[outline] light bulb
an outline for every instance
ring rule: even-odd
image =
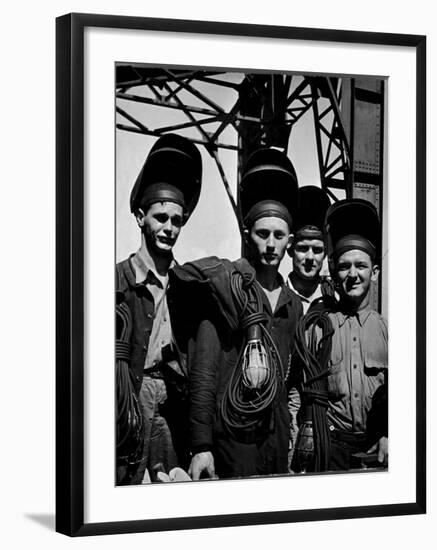
[[[261,334],[260,328],[256,325],[249,328],[248,340],[243,353],[243,361],[242,365],[243,373],[243,380],[246,386],[252,389],[261,389],[268,377],[269,373],[269,364],[266,350],[260,338]]]

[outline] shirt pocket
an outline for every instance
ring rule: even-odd
[[[366,376],[376,376],[381,373],[385,373],[387,370],[387,366],[386,362],[383,358],[377,357],[373,355],[371,350],[364,353],[364,368]]]
[[[370,376],[375,376],[378,371],[386,371],[388,364],[388,360],[387,341],[383,334],[383,331],[371,326],[374,330],[369,330],[364,333],[362,343],[362,354],[365,366],[368,371],[367,374]]]
[[[334,402],[340,400],[348,395],[348,385],[347,376],[344,364],[344,358],[342,346],[333,346],[329,363],[329,368],[327,380],[328,382],[328,392],[329,400]]]
[[[374,350],[370,349],[364,352],[364,398],[367,410],[370,410],[375,393],[379,387],[383,385],[386,379],[387,370],[387,366],[385,358],[377,355]]]

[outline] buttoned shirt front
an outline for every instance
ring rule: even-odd
[[[330,424],[333,428],[357,433],[365,433],[368,414],[372,406],[372,399],[377,389],[386,381],[388,361],[388,346],[387,325],[385,319],[376,311],[367,308],[352,315],[347,315],[341,312],[329,313],[334,331],[328,380],[328,394],[329,398],[328,419]]]
[[[154,315],[144,367],[146,371],[156,366],[162,359],[162,349],[168,345],[171,345],[173,340],[171,323],[168,309],[167,300],[168,275],[159,277],[148,260],[139,250],[131,259],[135,274],[136,284],[144,284],[152,295],[154,303]]]

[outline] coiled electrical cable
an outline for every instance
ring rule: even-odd
[[[268,320],[267,316],[263,311],[262,290],[256,282],[254,273],[242,274],[234,271],[231,275],[231,289],[239,314],[241,328],[246,332],[249,327],[257,324],[261,329],[261,339],[267,354],[267,360],[270,367],[267,372],[267,377],[261,388],[255,389],[248,386],[244,376],[242,365],[244,352],[246,345],[246,338],[243,342],[234,368],[227,385],[221,404],[221,415],[225,426],[232,432],[239,432],[253,428],[265,418],[265,414],[273,402],[277,393],[278,385],[283,382],[284,374],[280,357],[275,344],[265,326]]]
[[[313,467],[314,471],[327,471],[330,457],[330,441],[329,430],[326,413],[328,405],[327,377],[332,344],[333,327],[326,310],[317,308],[308,312],[300,321],[297,328],[295,343],[296,351],[302,362],[304,378],[303,389],[303,407],[311,410],[311,417],[313,424],[314,450],[314,462]]]
[[[117,457],[118,461],[130,464],[134,464],[140,462],[143,442],[143,425],[140,407],[134,388],[131,371],[129,367],[130,355],[130,341],[132,330],[132,321],[130,311],[126,303],[116,304],[117,335],[116,346],[116,378],[117,420]]]

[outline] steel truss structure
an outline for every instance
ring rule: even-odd
[[[170,132],[184,132],[194,130],[197,136],[187,135],[193,142],[204,147],[216,164],[241,231],[243,227],[239,210],[238,187],[237,198],[233,196],[219,152],[230,149],[238,155],[238,177],[249,154],[258,147],[276,147],[287,152],[293,126],[306,114],[312,113],[321,184],[333,201],[343,197],[364,196],[381,208],[384,83],[380,80],[262,73],[246,74],[208,70],[159,68],[119,64],[116,68],[116,95],[117,129],[157,137]],[[131,107],[141,105],[180,112],[184,120],[173,124],[156,123],[152,128],[146,116],[140,117]],[[223,105],[219,103],[219,97],[227,98]]]

